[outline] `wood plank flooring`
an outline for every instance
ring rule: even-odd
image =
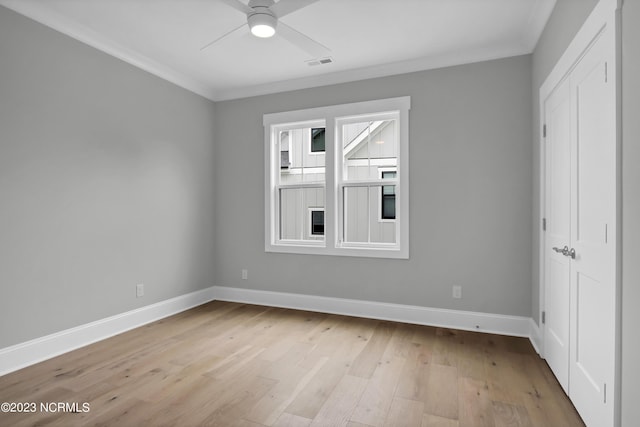
[[[407,426],[433,427],[438,426],[580,426],[584,425],[544,361],[540,359],[526,339],[350,317],[215,301],[27,368],[0,378],[0,402],[37,403],[35,413],[0,413],[0,426],[301,426],[339,426],[362,427]],[[66,410],[43,411],[40,403],[70,403]],[[89,411],[82,411],[84,402],[89,403]]]

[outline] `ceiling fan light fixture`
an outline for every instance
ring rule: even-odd
[[[248,16],[248,22],[251,32],[254,36],[262,38],[266,38],[270,37],[274,35],[277,22],[277,19],[273,15],[266,13],[256,13]]]

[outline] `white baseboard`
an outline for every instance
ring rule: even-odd
[[[523,337],[530,337],[530,318],[525,317],[442,309],[416,306],[337,298],[235,288],[214,286],[213,291],[215,300],[230,301],[319,312],[386,320],[456,329]]]
[[[172,315],[213,300],[229,301],[344,315],[456,329],[523,337],[528,337],[538,353],[540,346],[540,329],[531,318],[515,316],[443,309],[368,301],[276,292],[215,286],[137,309],[5,348],[0,349],[0,376],[110,337],[146,324]]]
[[[32,340],[12,346],[0,349],[0,376],[73,350],[110,337],[157,320],[164,318],[210,301],[214,298],[214,291],[212,287],[183,295],[103,319]]]

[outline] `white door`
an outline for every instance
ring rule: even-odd
[[[544,117],[546,125],[545,152],[545,205],[547,224],[544,247],[545,309],[546,313],[544,351],[547,362],[588,426],[607,427],[614,424],[613,386],[615,377],[616,225],[616,96],[615,79],[610,78],[608,69],[613,62],[613,35],[605,31],[596,38],[567,75],[544,101]]]
[[[545,321],[546,329],[544,346],[546,359],[564,390],[568,394],[569,376],[569,359],[570,325],[569,321],[570,291],[570,259],[559,252],[569,245],[571,226],[570,220],[571,160],[571,92],[568,78],[557,87],[545,101],[546,145],[546,179],[545,203],[547,207],[546,226],[547,230],[545,252]]]
[[[572,145],[571,222],[571,247],[575,252],[575,259],[571,259],[571,298],[570,331],[569,396],[588,426],[613,426],[613,386],[607,391],[607,384],[613,385],[615,361],[615,293],[616,275],[615,242],[616,189],[615,84],[608,79],[608,65],[611,61],[607,57],[608,34],[603,34],[592,46],[571,74],[574,123],[576,130]]]

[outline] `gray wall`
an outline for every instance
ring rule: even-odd
[[[626,0],[623,5],[622,19],[623,105],[623,165],[623,234],[622,317],[622,426],[636,426],[640,417],[640,395],[638,387],[640,383],[640,340],[638,336],[638,327],[640,323],[640,311],[638,307],[640,300],[640,148],[640,29],[640,3],[636,0]]]
[[[531,300],[531,66],[530,55],[500,60],[305,90],[216,103],[216,142],[216,285],[347,298],[526,316],[530,316]],[[264,148],[262,114],[405,95],[411,95],[410,128],[410,260],[390,260],[264,253]],[[453,284],[463,285],[463,300],[451,299]],[[241,280],[241,268],[249,268],[249,281]]]
[[[160,301],[212,285],[214,205],[213,190],[213,103],[27,19],[0,6],[0,348]],[[146,296],[135,299],[135,283],[145,283]]]
[[[532,183],[533,187],[532,222],[533,259],[532,270],[532,318],[539,323],[539,297],[540,293],[539,284],[539,232],[541,224],[539,199],[540,195],[539,140],[540,135],[539,100],[539,89],[578,31],[599,0],[557,0],[554,10],[540,38],[532,57],[532,101],[533,121],[532,125],[533,139],[533,168]]]
[[[532,57],[515,58],[222,103],[214,104],[0,7],[0,298],[0,348],[203,288],[212,284],[370,300],[538,317],[538,89],[595,4],[597,0],[559,0]],[[263,148],[261,118],[263,113],[411,94],[411,259],[407,261],[266,254],[263,250]],[[623,8],[623,191],[622,426],[634,425],[639,418],[638,393],[640,347],[635,327],[640,323],[636,302],[640,300],[640,169],[636,166],[640,155],[640,40],[640,3],[627,0]],[[450,298],[452,283],[464,285],[464,300]],[[134,286],[141,282],[146,284],[146,296],[136,300]],[[240,281],[240,268],[250,268],[250,281]],[[214,122],[218,144],[214,158]]]
[[[214,104],[0,7],[0,348],[216,284],[249,288],[393,302],[538,317],[538,88],[595,4],[597,0],[559,0],[532,57],[515,58],[222,103]],[[411,94],[411,257],[409,261],[266,254],[263,250],[263,152],[262,113]],[[623,9],[623,191],[622,426],[635,425],[640,416],[638,394],[640,347],[636,329],[640,319],[636,305],[640,298],[640,167],[640,28],[640,2],[626,0]],[[464,285],[464,300],[451,300],[451,284]],[[136,300],[134,286],[145,282],[147,296]],[[249,281],[240,280],[240,268],[250,268]],[[214,158],[214,122],[218,144]]]

